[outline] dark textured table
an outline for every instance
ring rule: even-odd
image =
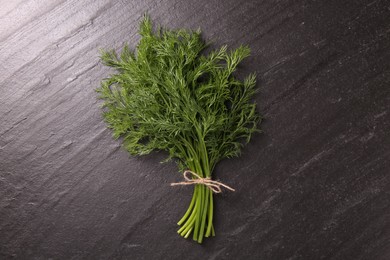
[[[0,11],[0,259],[360,259],[390,259],[390,3],[386,1],[270,1],[124,1],[86,0],[82,1],[2,0]],[[191,187],[173,188],[168,184],[182,179],[174,163],[159,164],[166,156],[163,152],[137,158],[130,157],[112,137],[101,117],[101,111],[95,90],[110,71],[99,62],[98,48],[121,48],[126,41],[133,48],[139,40],[138,23],[146,11],[155,21],[171,28],[201,28],[205,38],[214,40],[214,46],[249,44],[253,54],[240,66],[243,74],[254,71],[258,74],[260,92],[256,97],[260,112],[264,115],[263,134],[257,135],[238,158],[222,161],[215,170],[215,176],[238,190],[233,193],[226,192],[216,196],[215,224],[217,236],[199,245],[176,234],[176,223],[187,207],[192,194]]]

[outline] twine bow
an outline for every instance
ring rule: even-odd
[[[222,191],[221,187],[223,187],[230,190],[234,192],[236,190],[220,182],[213,180],[209,177],[203,178],[196,173],[189,170],[185,170],[183,174],[185,181],[176,183],[172,183],[170,184],[171,186],[184,185],[193,185],[200,184],[204,185],[212,191],[212,192],[217,193],[221,193]],[[190,178],[189,173],[192,177],[196,178]]]

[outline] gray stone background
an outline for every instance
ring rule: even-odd
[[[8,1],[2,0],[0,7],[0,259],[266,259],[390,259],[390,162],[390,5],[388,1],[337,0],[323,1],[256,1],[252,0],[144,1],[71,0],[65,1],[22,0]],[[192,193],[191,187],[171,188],[168,183],[180,181],[181,176],[174,163],[159,164],[166,154],[158,153],[138,158],[130,157],[111,136],[103,121],[95,90],[110,71],[99,62],[98,48],[114,48],[119,50],[126,41],[133,48],[139,40],[138,23],[145,12],[149,13],[154,21],[170,28],[201,28],[205,38],[214,40],[213,48],[226,44],[233,48],[245,43],[252,48],[252,56],[241,65],[241,74],[254,71],[258,74],[260,92],[256,97],[260,112],[264,115],[263,134],[256,136],[244,150],[241,157],[220,162],[214,174],[217,178],[236,188],[236,192],[216,196],[215,223],[217,236],[199,245],[176,234],[176,223],[188,206]]]

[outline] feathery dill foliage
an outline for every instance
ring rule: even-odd
[[[201,53],[207,46],[201,37],[200,31],[158,29],[154,31],[150,19],[146,15],[141,22],[139,32],[142,37],[134,53],[126,45],[118,56],[114,50],[102,51],[101,58],[104,64],[115,69],[116,73],[103,80],[99,90],[100,98],[104,99],[104,117],[115,138],[123,137],[124,147],[133,155],[144,155],[156,150],[165,150],[169,152],[169,158],[178,158],[180,170],[189,169],[203,177],[210,177],[217,162],[224,158],[238,156],[244,142],[248,142],[254,132],[258,131],[259,116],[256,111],[256,104],[249,102],[255,92],[256,75],[252,74],[241,81],[233,75],[239,63],[250,54],[250,48],[243,46],[228,52],[226,45],[206,55]],[[193,198],[187,211],[178,223],[181,227],[178,232],[186,238],[192,233],[195,240],[201,243],[204,238],[215,234],[212,222],[213,216],[213,193],[203,185],[195,185]]]

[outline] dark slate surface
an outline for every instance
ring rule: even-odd
[[[390,136],[390,5],[388,1],[301,1],[215,1],[128,1],[86,0],[50,1],[1,1],[0,18],[0,259],[205,259],[390,259]],[[242,65],[242,72],[257,71],[261,92],[255,99],[267,120],[262,124],[265,133],[257,136],[245,149],[240,158],[224,161],[216,168],[215,176],[236,188],[237,192],[218,195],[216,199],[216,236],[200,245],[176,235],[176,223],[187,207],[193,190],[189,187],[171,188],[168,183],[182,180],[174,164],[159,164],[166,154],[160,153],[140,158],[131,158],[112,137],[102,121],[100,108],[94,90],[110,71],[99,63],[98,48],[112,47],[119,50],[125,41],[134,47],[138,40],[137,29],[139,20],[145,11],[150,13],[154,21],[170,27],[201,28],[206,38],[214,39],[215,47],[224,44],[235,47],[242,43],[250,45],[254,54]]]

